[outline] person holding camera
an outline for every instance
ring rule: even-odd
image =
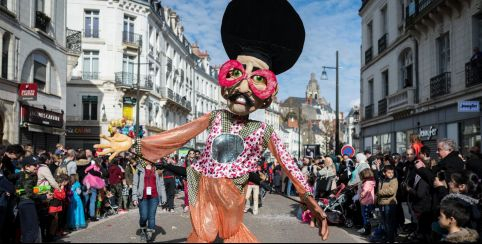
[[[132,197],[134,206],[139,206],[140,219],[139,222],[142,237],[149,241],[151,240],[155,232],[155,220],[157,207],[161,198],[161,204],[165,203],[167,199],[166,195],[166,191],[163,178],[156,173],[156,167],[151,162],[147,161],[145,168],[138,164],[137,171],[134,175],[133,182]]]

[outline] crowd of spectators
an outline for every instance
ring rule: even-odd
[[[480,214],[482,191],[482,157],[479,146],[472,147],[467,155],[460,154],[455,142],[450,139],[442,139],[437,142],[437,159],[430,157],[431,153],[430,148],[424,145],[415,137],[410,147],[403,154],[389,153],[372,155],[371,151],[359,152],[353,159],[346,155],[334,157],[330,156],[316,158],[304,157],[299,164],[301,170],[312,187],[315,198],[319,200],[334,198],[336,193],[341,189],[352,190],[354,193],[352,205],[356,213],[352,217],[360,234],[375,242],[436,242],[440,241],[453,242],[473,242],[478,240],[482,227]],[[283,186],[272,185],[283,189],[284,194],[292,196],[296,192],[286,177]],[[309,210],[300,208],[299,218],[313,226],[317,225],[310,219]]]
[[[21,242],[47,242],[54,241],[73,231],[85,228],[91,223],[115,214],[124,213],[147,202],[143,196],[144,177],[145,167],[140,167],[140,162],[130,153],[124,153],[109,162],[107,157],[97,156],[97,152],[87,149],[66,148],[62,145],[58,144],[55,151],[50,152],[40,149],[33,150],[32,145],[18,145],[0,146],[0,230],[0,239],[2,243]],[[173,177],[172,183],[169,179],[169,172],[158,170],[153,164],[152,171],[158,183],[163,184],[156,196],[155,207],[159,206],[165,211],[174,211],[174,196],[175,192],[184,188],[182,181]],[[184,164],[184,159],[179,160],[177,156],[162,158],[172,164]],[[147,217],[141,216],[141,225],[153,227],[151,223],[146,224]],[[166,189],[168,196],[164,192],[164,180]],[[188,211],[188,204],[183,211]]]

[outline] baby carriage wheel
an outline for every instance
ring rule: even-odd
[[[350,228],[352,228],[354,225],[354,223],[352,219],[351,218],[347,218],[345,221],[345,227]]]

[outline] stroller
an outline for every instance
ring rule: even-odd
[[[106,200],[104,204],[104,211],[103,216],[104,218],[118,214],[118,209],[119,207],[115,204],[113,203],[115,202],[113,194],[109,191],[106,194]]]
[[[355,211],[355,207],[354,203],[352,199],[355,194],[353,187],[348,187],[344,184],[340,184],[334,191],[334,193],[328,198],[320,198],[318,202],[320,206],[325,212],[328,218],[328,222],[332,224],[340,225],[344,224],[346,228],[351,228],[354,226],[354,222],[353,218]]]

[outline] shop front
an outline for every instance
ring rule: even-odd
[[[415,133],[420,138],[424,145],[430,148],[431,156],[437,158],[436,150],[437,148],[437,140],[443,138],[448,138],[454,140],[459,147],[459,149],[464,155],[468,152],[470,148],[476,145],[480,146],[481,138],[481,129],[482,117],[481,113],[472,113],[460,112],[456,105],[418,114],[405,118],[394,120],[388,122],[370,126],[362,127],[363,145],[364,150],[371,150],[373,154],[380,153],[397,153],[404,154],[406,150],[410,145],[410,136]]]
[[[50,111],[46,107],[43,109],[25,105],[21,105],[20,118],[21,116],[20,129],[20,144],[24,145],[29,144],[33,146],[34,150],[43,149],[54,152],[56,144],[60,143],[63,136],[65,136],[63,113],[61,113]]]
[[[66,147],[77,149],[77,148],[88,149],[93,149],[93,145],[100,143],[99,135],[101,134],[101,126],[66,126]]]

